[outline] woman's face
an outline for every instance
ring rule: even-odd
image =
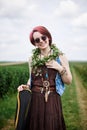
[[[36,46],[41,49],[46,49],[49,45],[49,38],[48,37],[44,35],[39,32],[35,32],[34,31],[33,36],[35,42],[35,46]]]

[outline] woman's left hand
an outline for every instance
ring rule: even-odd
[[[66,73],[65,73],[61,76],[64,83],[69,84],[72,82],[72,75],[70,70],[69,65],[67,58],[63,55],[64,56],[60,56],[60,59],[61,63],[60,65],[57,61],[53,60],[50,61],[46,63],[47,68],[52,68],[56,70],[61,74],[61,73],[65,67],[66,70]]]
[[[50,61],[46,63],[47,68],[52,68],[58,71],[60,71],[62,67],[57,61],[53,60]]]

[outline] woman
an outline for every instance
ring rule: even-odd
[[[29,128],[29,130],[66,130],[66,128],[63,116],[62,109],[61,100],[61,96],[64,90],[63,91],[59,91],[61,90],[57,88],[56,83],[59,79],[60,81],[61,85],[59,85],[64,87],[64,84],[62,83],[69,84],[72,82],[72,77],[67,59],[63,53],[58,50],[56,46],[52,44],[52,37],[49,31],[45,27],[41,26],[38,26],[34,28],[30,34],[30,40],[32,44],[37,48],[35,50],[34,48],[33,54],[29,61],[29,65],[31,68],[30,78],[28,81],[27,85],[21,85],[18,87],[18,91],[22,91],[24,88],[29,87],[31,88],[32,92],[31,107],[30,105],[29,119],[27,124],[27,128]],[[56,79],[57,74],[60,78],[58,79],[57,77]]]

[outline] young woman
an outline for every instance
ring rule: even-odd
[[[25,88],[29,86],[32,92],[32,96],[31,103],[30,107],[29,118],[27,121],[27,130],[66,130],[66,128],[63,116],[61,101],[61,95],[63,94],[65,87],[64,88],[64,83],[66,84],[70,84],[72,81],[72,77],[69,66],[68,61],[64,54],[61,52],[59,50],[53,43],[52,45],[52,37],[49,31],[45,27],[41,26],[38,26],[34,28],[30,34],[30,40],[32,44],[37,48],[35,49],[34,50],[32,56],[29,61],[29,65],[31,69],[30,75],[30,79],[28,81],[27,85],[21,85],[18,87],[18,91],[22,91]]]

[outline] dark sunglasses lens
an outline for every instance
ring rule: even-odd
[[[44,42],[46,40],[46,36],[43,36],[41,37]]]
[[[39,37],[38,39],[37,37],[35,40],[35,43],[39,43],[40,41]]]
[[[33,41],[36,43],[40,43],[40,38],[37,38]],[[41,38],[44,42],[46,40],[46,36],[42,36]]]

